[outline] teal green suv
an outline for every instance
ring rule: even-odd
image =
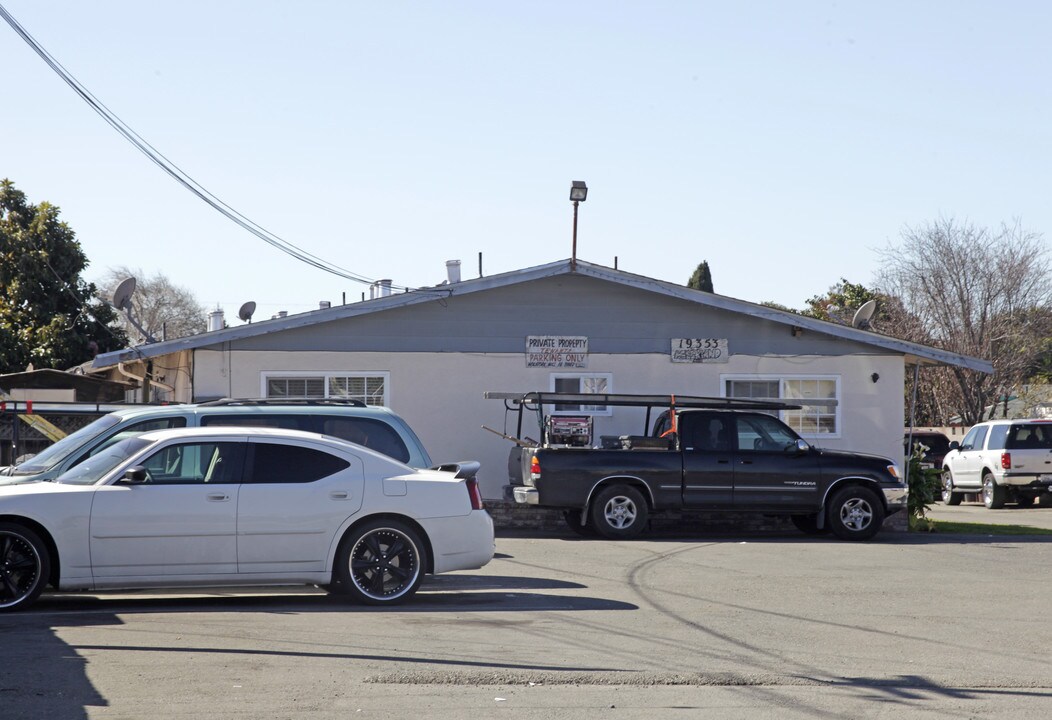
[[[431,468],[431,459],[417,436],[403,419],[387,408],[366,405],[356,400],[325,399],[313,400],[260,400],[224,399],[205,403],[188,405],[150,406],[124,409],[105,415],[21,463],[4,469],[0,474],[0,485],[53,480],[66,471],[121,440],[150,431],[176,428],[217,426],[268,427],[321,433],[364,446],[415,468]]]

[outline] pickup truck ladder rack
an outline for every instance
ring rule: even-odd
[[[523,409],[539,413],[542,406],[550,404],[619,406],[628,407],[646,407],[645,428],[649,428],[652,408],[657,407],[673,409],[777,410],[798,409],[802,406],[769,399],[748,399],[696,396],[625,394],[594,394],[543,392],[514,393],[487,391],[483,393],[485,399],[504,400],[505,406],[518,411],[517,436],[522,437],[522,427]]]

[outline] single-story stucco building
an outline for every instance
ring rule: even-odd
[[[831,323],[586,262],[567,260],[493,276],[477,278],[256,322],[100,355],[92,368],[122,381],[146,377],[151,399],[191,402],[227,397],[257,398],[350,397],[390,407],[413,426],[436,462],[469,459],[481,460],[480,480],[485,498],[501,498],[510,443],[482,426],[513,433],[502,402],[484,399],[483,392],[561,391],[778,398],[803,405],[802,410],[782,411],[782,418],[815,445],[877,453],[901,461],[907,367],[949,365],[990,372],[987,362]],[[644,419],[640,409],[585,406],[561,410],[593,418],[595,436],[640,433]]]

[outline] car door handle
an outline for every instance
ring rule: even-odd
[[[349,495],[348,491],[330,491],[330,497],[335,500],[344,500],[348,499]]]
[[[753,461],[749,460],[741,460],[740,463],[744,465],[745,464],[753,464]]]
[[[223,493],[210,493],[206,496],[209,501],[219,502],[226,501],[230,499],[230,495]]]

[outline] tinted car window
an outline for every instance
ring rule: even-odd
[[[1035,449],[1052,450],[1052,425],[1031,424],[1013,425],[1007,439],[1006,449]]]
[[[203,426],[271,427],[276,428],[310,431],[314,430],[311,423],[310,415],[253,414],[234,414],[232,415],[203,415],[199,423]]]
[[[1008,435],[1009,425],[995,425],[990,428],[990,437],[988,445],[988,449],[1004,449],[1007,433]]]
[[[320,432],[358,444],[386,455],[401,462],[407,462],[410,458],[409,450],[402,439],[393,428],[384,422],[368,418],[336,416],[320,416],[321,426]]]
[[[682,445],[686,450],[716,452],[732,450],[734,418],[727,415],[705,414],[692,413],[685,416],[685,420],[682,438]]]
[[[350,463],[344,459],[316,449],[299,446],[274,443],[252,443],[253,457],[246,481],[253,483],[308,483],[327,477],[348,467]]]

